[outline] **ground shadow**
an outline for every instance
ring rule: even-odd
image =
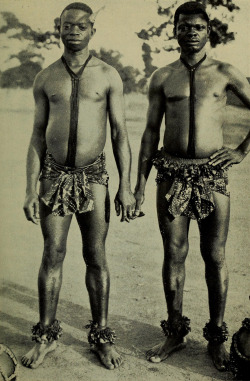
[[[145,359],[145,352],[149,348],[163,340],[163,338],[160,328],[118,315],[109,315],[109,325],[114,328],[118,335],[118,348],[125,356],[141,359]],[[87,336],[87,332],[83,332],[82,337],[77,338],[69,333],[69,327],[84,331],[84,326],[88,321],[90,317],[90,311],[82,306],[60,299],[58,309],[58,316],[62,317],[62,323],[67,324],[67,330],[62,337],[61,341],[63,345],[67,346],[98,366],[101,366],[95,356],[90,355],[88,349]],[[189,339],[187,347],[185,350],[171,356],[167,361],[159,365],[163,368],[170,365],[185,371],[197,373],[203,376],[211,377],[220,380],[228,380],[233,379],[228,372],[219,374],[214,368],[210,359],[207,354],[204,341],[199,342]],[[28,348],[32,346],[29,335],[31,327],[35,322],[5,313],[0,313],[1,321],[6,323],[0,325],[1,336],[0,341],[10,347]],[[37,312],[38,305],[37,300],[37,293],[33,290],[8,281],[4,281],[0,291],[2,296],[11,301],[20,303],[26,308],[33,310]],[[148,363],[145,361],[145,366],[153,372],[157,372],[158,365]]]

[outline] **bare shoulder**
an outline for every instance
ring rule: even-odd
[[[108,64],[100,59],[96,57],[92,57],[92,65],[98,67],[99,71],[103,76],[105,80],[109,83],[110,88],[123,88],[123,85],[122,80],[119,73],[118,72],[114,67]]]
[[[246,77],[239,69],[227,62],[225,62],[213,59],[210,59],[211,65],[213,65],[215,69],[227,78],[229,84],[232,83],[240,81],[245,81],[246,79]]]
[[[160,88],[171,75],[177,71],[175,70],[179,70],[180,67],[179,60],[177,60],[170,64],[160,68],[154,71],[151,77],[150,82],[150,87],[156,88]]]
[[[35,92],[39,90],[45,89],[46,82],[49,81],[54,78],[55,73],[59,71],[58,70],[61,66],[60,59],[59,59],[38,73],[35,78],[33,87],[34,91]]]

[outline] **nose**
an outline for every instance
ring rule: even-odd
[[[79,29],[77,25],[72,25],[70,32],[71,35],[79,34]]]
[[[188,36],[192,36],[197,35],[197,32],[195,28],[193,27],[191,27],[188,32]]]
[[[188,32],[188,36],[192,36],[197,35],[197,31],[195,26],[190,26]]]

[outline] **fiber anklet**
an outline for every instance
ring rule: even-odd
[[[55,319],[53,323],[52,324],[48,326],[44,326],[43,324],[39,322],[35,325],[32,328],[32,340],[42,344],[45,343],[50,343],[54,341],[54,340],[58,340],[60,336],[61,336],[63,331],[61,327],[60,326],[60,321],[59,321]]]
[[[88,329],[90,328],[90,331],[88,335],[88,341],[90,345],[102,344],[107,343],[114,344],[116,337],[116,335],[114,331],[113,331],[108,327],[107,327],[103,329],[99,329],[98,323],[93,322],[95,321],[90,321],[90,324],[86,325],[85,328]]]

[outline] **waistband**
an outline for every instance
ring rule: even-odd
[[[73,166],[67,166],[57,163],[55,159],[52,154],[48,151],[47,150],[45,160],[45,164],[49,162],[50,163],[52,164],[54,169],[55,169],[69,173],[76,173],[84,171],[86,173],[90,172],[94,169],[96,169],[103,165],[105,162],[105,153],[103,152],[100,153],[94,162],[85,166],[71,167]]]
[[[177,163],[186,165],[190,165],[194,164],[199,165],[206,164],[211,159],[209,158],[185,158],[174,156],[170,154],[165,151],[164,147],[162,147],[159,152],[164,158],[174,163]]]

